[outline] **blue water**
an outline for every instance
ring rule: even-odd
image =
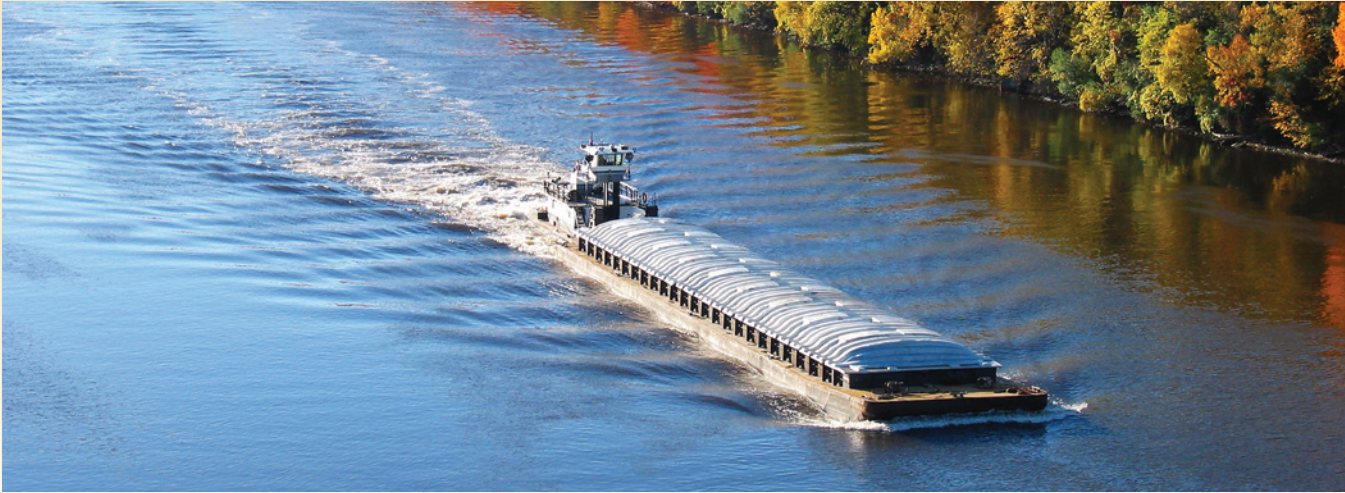
[[[758,35],[620,5],[8,3],[4,7],[4,486],[11,490],[887,490],[1340,489],[1345,483],[1345,382],[1342,378],[1345,242],[1339,222],[1340,172],[1310,161],[1215,147],[1191,138],[954,84],[869,73],[847,61]],[[852,424],[831,423],[794,397],[659,324],[650,314],[550,261],[525,216],[541,200],[536,180],[562,169],[588,134],[638,147],[637,185],[658,193],[664,214],[704,225],[765,255],[921,322],[1001,361],[1005,373],[1049,389],[1056,401],[1041,414]]]

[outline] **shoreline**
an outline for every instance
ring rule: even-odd
[[[837,56],[855,60],[867,70],[913,75],[997,90],[1002,93],[1007,92],[1018,96],[1071,108],[1082,113],[1123,119],[1131,123],[1148,127],[1187,134],[1217,145],[1221,147],[1250,149],[1288,156],[1345,165],[1345,151],[1328,154],[1307,151],[1297,148],[1269,144],[1251,135],[1208,133],[1191,126],[1169,126],[1136,119],[1119,112],[1091,112],[1080,109],[1077,103],[1052,97],[1050,93],[1034,89],[1035,84],[1027,83],[1017,89],[1009,88],[1000,80],[957,73],[933,66],[886,64],[874,64],[860,56],[843,51],[803,42],[799,37],[759,24],[738,24],[723,18],[717,18],[702,14],[681,11],[668,2],[636,1],[635,5],[643,8],[671,13],[699,20],[722,24],[735,28],[767,33],[799,42],[803,48],[821,51]]]

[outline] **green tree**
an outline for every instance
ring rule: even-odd
[[[774,1],[730,1],[721,3],[720,8],[721,15],[735,24],[748,26],[769,28],[774,29],[777,24],[774,14],[776,6]]]
[[[1073,4],[1075,21],[1070,38],[1071,49],[1053,53],[1050,69],[1051,78],[1063,95],[1078,99],[1081,109],[1091,111],[1112,109],[1126,104],[1140,85],[1136,46],[1136,20],[1139,10],[1117,2],[1089,2]]]
[[[693,14],[699,14],[709,16],[713,18],[721,18],[721,4],[729,3],[731,2],[713,1],[673,1],[673,5],[680,11]]]

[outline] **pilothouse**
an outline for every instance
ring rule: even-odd
[[[595,143],[590,139],[589,144],[579,146],[585,155],[576,162],[568,175],[548,176],[545,186],[549,199],[547,207],[538,213],[538,219],[550,223],[571,235],[579,229],[591,227],[612,220],[659,216],[656,200],[626,182],[630,177],[630,169],[635,157],[635,148],[626,145]]]

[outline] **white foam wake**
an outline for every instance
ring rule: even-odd
[[[544,149],[508,142],[492,131],[490,121],[471,110],[471,101],[440,96],[444,89],[426,80],[425,74],[404,74],[382,58],[362,56],[333,47],[339,58],[365,64],[371,70],[386,73],[395,83],[386,87],[396,93],[390,101],[309,100],[307,94],[289,88],[280,68],[250,67],[245,75],[262,80],[266,96],[282,107],[263,112],[263,117],[247,120],[229,116],[190,94],[193,90],[187,82],[161,79],[147,88],[174,100],[206,125],[230,131],[236,146],[270,157],[286,169],[350,184],[378,199],[422,208],[449,220],[481,230],[494,239],[523,252],[546,256],[552,239],[528,218],[544,204],[545,194],[540,184],[547,173],[561,171],[560,165],[543,160]],[[419,129],[416,123],[398,122],[398,108],[409,103],[416,106],[429,107],[435,122],[451,122],[451,129]]]
[[[492,237],[511,247],[533,254],[546,254],[549,239],[529,219],[529,215],[544,203],[545,196],[540,184],[546,172],[556,166],[539,160],[540,150],[498,142],[482,147],[454,147],[442,144],[414,142],[400,148],[356,142],[329,143],[321,139],[307,140],[309,129],[306,125],[268,133],[259,138],[239,142],[270,154],[286,156],[287,168],[304,173],[338,180],[368,192],[377,199],[418,206],[450,219],[484,231]],[[295,149],[295,143],[307,141],[308,148]]]

